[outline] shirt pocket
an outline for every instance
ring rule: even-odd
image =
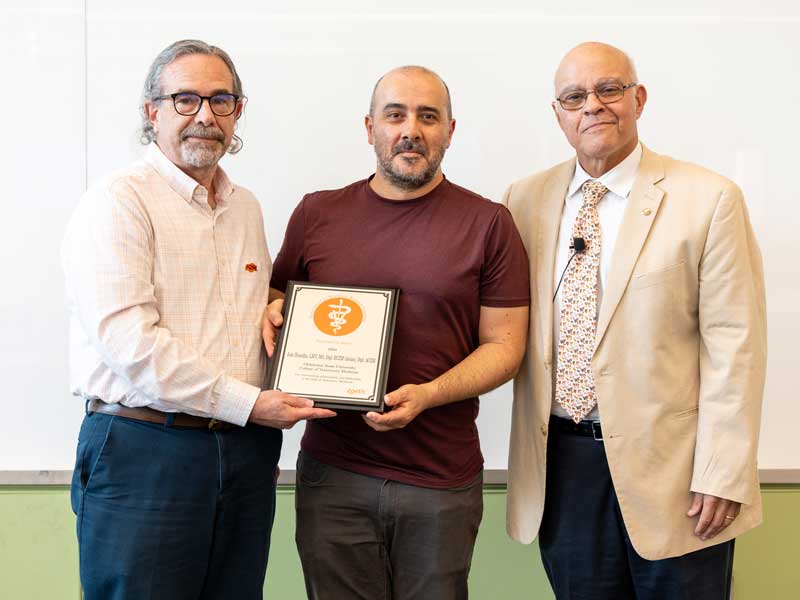
[[[242,317],[244,322],[250,325],[254,324],[260,326],[262,315],[268,301],[269,287],[270,265],[268,259],[262,256],[258,261],[248,262],[240,266],[241,271],[237,293],[237,299]]]
[[[631,283],[631,289],[642,289],[670,282],[677,276],[684,266],[685,260],[678,263],[646,272],[638,275],[635,275]]]
[[[693,407],[683,410],[677,412],[672,415],[672,419],[685,419],[696,418],[699,413],[699,406],[693,406]]]
[[[681,262],[652,270],[633,277],[626,293],[628,321],[636,330],[634,334],[649,340],[655,340],[658,345],[668,345],[679,329],[678,321],[679,313],[678,305],[683,297],[681,279],[686,261]]]

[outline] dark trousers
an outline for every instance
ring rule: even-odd
[[[176,600],[261,599],[275,505],[274,474],[282,439],[280,431],[254,426],[217,431],[166,426],[97,413],[87,414],[80,430],[76,463],[71,490],[72,507],[76,515],[81,580],[85,600],[162,599]]]
[[[328,466],[303,453],[298,458],[296,503],[297,515],[296,541],[303,568],[309,600],[459,600],[468,598],[467,580],[475,541],[483,510],[482,473],[465,487],[445,490],[425,488],[365,476]]]
[[[730,541],[678,557],[653,561],[644,560],[635,551],[628,536],[611,479],[603,443],[590,437],[581,437],[558,431],[551,423],[547,452],[547,472],[545,508],[539,536],[539,543],[544,567],[557,598],[565,600],[729,600],[734,544]],[[675,506],[676,511],[688,511],[688,506]]]

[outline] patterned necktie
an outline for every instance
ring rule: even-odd
[[[600,260],[601,236],[597,204],[608,190],[599,182],[590,180],[582,185],[583,202],[573,226],[572,236],[585,239],[585,250],[574,257],[565,278],[562,290],[556,385],[556,400],[576,423],[585,417],[596,404],[595,389],[591,366],[596,330],[599,266]]]

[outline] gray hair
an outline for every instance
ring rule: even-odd
[[[241,98],[244,94],[241,81],[231,58],[224,50],[200,40],[178,40],[160,52],[150,66],[144,83],[140,110],[142,121],[140,136],[140,142],[145,145],[155,141],[156,135],[152,125],[147,117],[145,104],[152,101],[163,93],[160,80],[163,69],[176,60],[185,56],[197,54],[215,56],[221,59],[226,65],[230,71],[233,79],[233,93]],[[235,133],[227,152],[234,154],[240,151],[243,145],[243,140]]]

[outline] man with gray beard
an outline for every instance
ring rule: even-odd
[[[311,401],[264,389],[266,358],[259,325],[266,308],[271,268],[260,207],[250,191],[232,183],[217,163],[226,151],[236,153],[243,143],[233,132],[244,107],[242,84],[230,57],[221,49],[196,40],[182,40],[161,51],[149,69],[143,92],[143,144],[153,142],[143,160],[94,184],[81,199],[69,223],[62,250],[70,315],[71,388],[86,404],[86,415],[80,431],[71,494],[80,551],[80,575],[85,599],[261,598],[275,504],[274,477],[282,440],[281,431],[302,419],[334,416],[331,411],[313,408]]]
[[[439,166],[455,129],[448,88],[436,74],[422,67],[401,67],[386,74],[375,86],[369,113],[365,119],[368,141],[376,148],[376,174],[342,189],[308,194],[293,213],[273,272],[272,287],[282,291],[289,280],[401,289],[388,381],[387,412],[359,414],[342,412],[334,419],[307,424],[297,470],[297,543],[310,600],[459,599],[468,597],[467,577],[482,510],[482,458],[476,425],[479,396],[513,377],[523,353],[528,311],[528,261],[508,210],[446,180]]]

